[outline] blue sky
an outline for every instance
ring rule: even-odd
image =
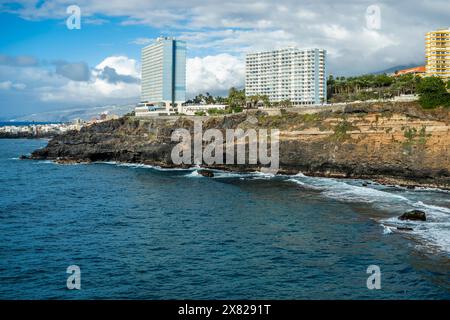
[[[100,105],[137,103],[139,99],[140,49],[160,35],[177,37],[186,40],[188,45],[187,78],[188,96],[207,91],[216,94],[224,94],[230,86],[244,87],[245,53],[291,46],[303,48],[317,47],[327,49],[329,60],[329,72],[338,75],[353,75],[382,70],[397,65],[424,64],[424,36],[427,31],[449,26],[450,8],[447,1],[440,0],[424,1],[375,1],[356,0],[332,1],[321,0],[309,1],[289,0],[207,1],[193,0],[187,1],[173,0],[157,1],[119,0],[39,1],[27,0],[15,2],[0,0],[0,26],[2,33],[0,40],[0,119],[41,112],[71,108],[89,108]],[[81,10],[81,30],[69,30],[66,26],[68,5],[78,5]],[[380,10],[380,26],[368,25],[368,9],[374,5]]]
[[[105,57],[105,51],[109,54],[125,55],[138,59],[140,50],[140,46],[129,43],[143,34],[151,37],[158,36],[159,31],[146,26],[138,26],[122,27],[115,20],[101,25],[89,24],[83,24],[81,30],[67,30],[64,20],[29,21],[12,14],[2,13],[0,17],[0,27],[8,32],[0,38],[0,47],[3,54],[15,56],[25,54],[30,55],[42,60],[55,60],[64,59],[70,61],[84,61],[91,65],[96,64]]]

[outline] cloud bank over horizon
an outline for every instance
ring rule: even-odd
[[[187,75],[188,98],[203,91],[213,94],[225,94],[230,86],[244,87],[245,53],[291,46],[302,48],[325,48],[328,52],[330,74],[348,76],[378,71],[399,65],[424,64],[424,36],[427,31],[448,26],[450,7],[445,0],[421,1],[371,1],[361,0],[327,1],[270,0],[226,1],[211,0],[206,2],[198,0],[189,1],[169,0],[162,2],[129,0],[94,1],[81,0],[76,3],[82,9],[82,29],[78,31],[89,36],[90,41],[102,43],[102,36],[97,36],[97,32],[104,35],[115,29],[115,41],[125,50],[108,49],[108,42],[88,61],[62,55],[56,59],[35,54],[23,49],[28,42],[32,45],[32,36],[27,37],[24,30],[17,33],[21,40],[13,45],[4,42],[0,55],[0,98],[4,101],[0,107],[0,114],[18,114],[33,110],[31,104],[46,109],[68,106],[89,106],[114,103],[130,103],[139,100],[140,90],[139,85],[140,71],[138,50],[151,42],[155,34],[170,35],[187,41],[188,46]],[[35,25],[48,24],[54,28],[65,28],[66,9],[69,4],[66,0],[41,1],[26,0],[22,1],[1,1],[0,14],[19,18],[26,23]],[[380,7],[380,27],[373,29],[367,24],[366,11],[371,4]]]

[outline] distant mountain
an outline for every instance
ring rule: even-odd
[[[76,119],[89,120],[98,116],[103,113],[114,114],[121,116],[132,111],[135,107],[134,103],[129,105],[123,105],[119,106],[115,105],[109,105],[97,107],[87,108],[80,108],[66,109],[33,114],[15,117],[14,118],[4,119],[4,121],[32,121],[39,122],[37,121],[56,122],[71,122]]]
[[[394,73],[395,71],[412,68],[419,66],[421,64],[411,64],[407,65],[400,65],[391,67],[387,69],[381,71],[373,72],[371,73],[376,75],[378,74],[382,74],[386,73],[387,74]]]

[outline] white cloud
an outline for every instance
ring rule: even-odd
[[[326,37],[338,40],[348,39],[351,35],[351,32],[345,28],[339,25],[334,24],[330,25],[326,24],[327,25],[319,26],[319,27],[323,33],[325,37]]]
[[[55,87],[43,87],[38,90],[41,100],[45,102],[70,102],[73,104],[90,103],[99,105],[100,104],[123,101],[132,101],[136,102],[139,98],[140,92],[140,85],[137,83],[127,83],[119,81],[112,83],[105,79],[100,77],[102,71],[106,67],[113,68],[118,75],[125,76],[129,76],[138,78],[140,75],[136,60],[123,56],[111,56],[106,58],[95,67],[91,72],[91,80],[87,81],[69,81],[55,91]]]
[[[0,89],[3,90],[10,90],[12,86],[12,82],[10,81],[2,81],[4,82],[0,82]]]
[[[90,70],[90,75],[86,81],[75,81],[43,67],[22,67],[0,66],[2,76],[6,80],[0,83],[0,89],[7,90],[28,88],[27,92],[34,96],[36,100],[42,103],[50,103],[71,106],[83,106],[101,105],[115,103],[135,103],[139,101],[140,93],[140,67],[135,59],[131,59],[126,56],[108,56]],[[187,58],[187,90],[188,96],[193,96],[199,93],[209,92],[216,95],[224,94],[232,87],[244,87],[245,65],[243,58],[226,53],[202,57]],[[114,79],[105,76],[105,74],[114,75]],[[113,74],[110,69],[114,70]]]
[[[71,105],[81,105],[85,104],[100,105],[110,103],[122,103],[125,101],[137,101],[140,91],[140,85],[123,83],[112,84],[105,80],[97,79],[91,82],[82,82],[70,81],[56,91],[54,87],[47,87],[39,88],[38,91],[40,94],[40,100],[44,102],[57,102],[68,103]]]
[[[0,82],[0,90],[9,90],[13,89],[20,90],[24,90],[26,87],[26,85],[22,83],[14,83],[11,81],[2,81],[4,82]]]
[[[18,90],[24,90],[26,87],[26,85],[22,83],[15,83],[14,85],[13,83],[13,88],[17,89]]]
[[[127,25],[145,25],[159,29],[162,35],[170,35],[186,40],[188,47],[187,82],[188,96],[207,91],[213,94],[224,93],[232,86],[242,87],[244,83],[244,57],[246,53],[292,46],[303,48],[323,48],[328,51],[329,71],[335,75],[352,75],[382,70],[397,65],[424,64],[424,36],[427,31],[448,25],[450,10],[447,0],[420,1],[416,0],[376,0],[381,9],[381,30],[370,30],[366,28],[365,10],[372,2],[356,0],[337,1],[289,0],[229,0],[192,0],[188,1],[174,0],[154,1],[128,0],[76,0],[81,9],[83,24],[120,23],[125,29]],[[21,102],[26,98],[45,107],[51,102],[55,105],[100,105],[109,103],[134,102],[139,101],[140,87],[138,81],[140,74],[138,62],[125,56],[110,56],[88,70],[89,78],[78,77],[79,81],[73,81],[56,73],[48,67],[39,66],[36,59],[21,57],[11,58],[0,54],[0,88],[3,92],[2,97],[15,97],[19,107],[32,105]],[[41,1],[29,0],[19,0],[17,5],[0,4],[0,11],[14,13],[29,20],[60,19],[62,27],[67,16],[66,8],[70,3],[66,0]],[[153,40],[144,32],[133,39],[120,39],[143,47]]]
[[[242,87],[244,84],[245,70],[245,66],[243,61],[229,54],[220,54],[214,56],[198,57],[192,58],[187,60],[187,87],[188,95],[191,96],[201,92],[208,92],[212,94],[220,94],[225,92],[232,87]]]
[[[131,59],[125,56],[111,56],[106,58],[94,68],[96,69],[103,69],[107,66],[115,69],[118,74],[136,77],[139,77],[140,73],[137,65],[137,61],[135,59]]]
[[[381,9],[381,29],[373,32],[366,29],[366,9],[372,2],[356,0],[337,1],[287,0],[231,0],[225,2],[221,0],[192,0],[188,1],[172,0],[159,1],[121,0],[78,0],[77,4],[82,10],[82,19],[96,19],[100,17],[115,17],[124,25],[141,24],[159,28],[164,33],[188,39],[188,45],[192,50],[191,55],[195,56],[216,55],[220,53],[227,53],[239,56],[248,51],[257,51],[293,45],[303,48],[318,47],[326,49],[330,52],[330,71],[336,74],[354,74],[379,70],[389,67],[389,60],[403,64],[424,62],[424,34],[428,31],[448,24],[450,13],[450,7],[447,0],[422,1],[416,0],[376,0]],[[23,4],[12,11],[28,19],[65,18],[66,0],[47,1],[42,3],[35,1],[24,0],[19,2]],[[150,40],[144,36],[131,41],[139,45],[148,44]]]

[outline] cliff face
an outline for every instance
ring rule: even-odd
[[[422,185],[450,188],[450,112],[446,110],[425,112],[413,103],[394,104],[389,103],[366,105],[353,105],[336,112],[328,111],[317,113],[308,113],[292,111],[283,112],[279,115],[270,116],[262,110],[222,117],[172,117],[147,119],[125,118],[102,123],[85,128],[77,133],[68,133],[52,139],[46,148],[35,151],[32,155],[32,159],[52,159],[64,162],[77,161],[113,161],[143,163],[168,167],[174,166],[171,159],[171,150],[178,142],[171,142],[171,135],[174,129],[185,128],[193,132],[193,119],[203,119],[203,130],[213,128],[222,130],[240,128],[245,129],[280,129],[280,172],[294,174],[300,171],[310,175],[344,177],[369,178],[391,183]],[[213,167],[232,170],[258,170],[258,165],[237,166],[215,165]]]

